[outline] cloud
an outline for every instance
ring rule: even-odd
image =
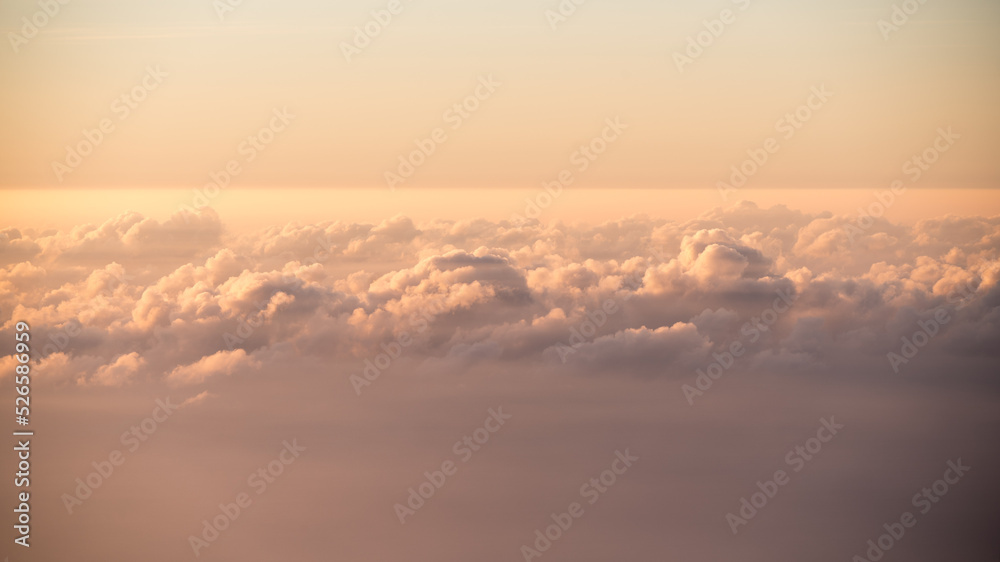
[[[89,380],[82,377],[77,381],[81,384],[88,384],[102,386],[122,386],[130,382],[135,375],[145,366],[146,362],[136,351],[128,354],[119,356],[110,363],[99,368]]]
[[[545,353],[551,358],[567,359],[570,367],[575,370],[583,369],[589,372],[620,372],[653,376],[666,373],[689,372],[704,361],[711,346],[709,340],[700,334],[694,324],[679,323],[654,329],[643,327],[623,330],[569,347],[563,346],[548,348]]]
[[[682,223],[634,217],[595,226],[530,223],[521,225],[477,219],[415,223],[404,216],[373,224],[343,222],[275,227],[229,236],[213,212],[159,222],[131,213],[66,232],[1,231],[0,244],[19,246],[27,259],[0,267],[0,320],[9,332],[15,319],[30,322],[50,368],[43,381],[125,385],[143,373],[177,384],[199,384],[214,376],[258,367],[289,353],[359,362],[376,354],[384,345],[407,337],[410,358],[463,362],[537,360],[546,358],[607,301],[617,308],[572,354],[577,369],[616,365],[621,375],[664,373],[653,366],[683,366],[742,337],[781,294],[797,295],[795,305],[761,333],[750,354],[757,360],[812,361],[841,356],[881,357],[937,307],[945,307],[956,319],[935,339],[936,353],[996,355],[989,343],[1000,331],[997,308],[1000,304],[1000,219],[977,217],[945,217],[907,226],[881,221],[852,242],[844,227],[853,219],[826,214],[809,215],[781,206],[763,208],[745,202]],[[948,300],[959,293],[971,295],[961,304]]]
[[[250,369],[256,369],[261,366],[260,362],[246,354],[244,350],[238,349],[233,351],[221,351],[210,356],[207,356],[192,364],[183,366],[178,366],[167,375],[166,379],[169,383],[177,385],[192,385],[201,383],[212,376],[221,375],[229,376],[241,370]]]
[[[181,403],[180,408],[190,407],[195,406],[202,403],[211,398],[213,398],[217,395],[211,393],[208,391],[204,391],[192,397],[185,400]]]
[[[30,259],[39,254],[42,250],[41,246],[32,240],[24,237],[19,229],[14,228],[0,229],[0,265],[6,265]]]

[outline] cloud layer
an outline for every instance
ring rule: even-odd
[[[620,376],[687,377],[739,342],[746,347],[741,363],[821,368],[837,357],[861,357],[893,369],[891,357],[937,312],[949,318],[921,352],[927,356],[998,356],[994,343],[1000,338],[1000,217],[944,217],[906,226],[881,220],[859,234],[850,217],[806,214],[780,206],[766,209],[744,202],[682,223],[635,217],[597,226],[473,221],[416,223],[402,216],[376,224],[337,223],[277,227],[246,235],[230,235],[211,210],[196,216],[179,214],[163,224],[131,213],[68,232],[34,232],[11,228],[0,232],[0,306],[4,332],[24,320],[44,339],[37,346],[43,380],[57,384],[121,386],[154,379],[191,387],[218,376],[240,376],[290,353],[357,362],[359,367],[398,344],[408,357],[433,364],[533,360],[583,373],[613,370]]]

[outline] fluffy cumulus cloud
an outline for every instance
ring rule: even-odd
[[[837,357],[865,357],[891,365],[889,356],[936,316],[941,327],[924,347],[927,355],[995,356],[1000,335],[1000,217],[946,217],[903,226],[880,220],[860,233],[848,217],[803,213],[780,206],[767,209],[745,202],[683,222],[631,218],[595,226],[477,221],[416,223],[402,216],[376,224],[342,223],[294,225],[231,236],[212,212],[158,222],[132,213],[65,232],[7,229],[0,232],[0,322],[5,333],[18,321],[30,322],[47,381],[63,384],[125,386],[149,379],[196,387],[217,376],[240,376],[291,353],[361,363],[397,343],[410,359],[466,365],[485,360],[546,362],[559,369],[646,376],[686,376],[739,341],[753,364],[820,366]]]
[[[128,354],[119,356],[110,363],[102,366],[97,369],[92,379],[93,384],[109,386],[119,386],[129,381],[145,364],[145,360],[141,358],[137,352],[133,352]]]
[[[168,382],[179,385],[197,384],[214,375],[219,374],[230,375],[242,369],[259,367],[260,363],[247,355],[241,348],[231,352],[223,351],[205,357],[190,365],[178,366],[167,375]]]

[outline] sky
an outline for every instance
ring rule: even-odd
[[[585,2],[562,21],[546,14],[559,11],[559,2],[497,1],[401,1],[399,13],[360,52],[345,56],[344,48],[386,3],[268,2],[248,0],[221,15],[209,0],[162,2],[68,2],[33,39],[0,50],[4,80],[0,101],[8,111],[0,141],[4,187],[196,187],[237,155],[242,140],[267,125],[273,109],[286,107],[295,120],[238,178],[240,186],[384,188],[400,157],[440,127],[449,138],[401,187],[532,188],[559,171],[577,148],[602,131],[606,119],[619,118],[629,129],[576,186],[607,188],[712,188],[746,152],[777,135],[782,148],[752,181],[759,188],[878,188],[894,178],[903,162],[933,140],[939,127],[953,127],[965,146],[939,165],[923,185],[938,188],[994,188],[999,172],[992,149],[997,141],[1000,52],[995,30],[1000,8],[990,0],[927,1],[897,30],[884,35],[877,22],[891,21],[893,2],[813,2],[775,1]],[[73,172],[58,175],[51,167],[104,118],[112,119],[116,130]],[[774,129],[778,121],[807,102],[812,87],[825,87],[833,96],[788,140]],[[734,17],[691,62],[678,65],[675,57],[728,8]],[[9,44],[38,6],[19,0],[0,7],[0,23]],[[474,92],[479,78],[491,76],[500,85],[459,123],[443,115]],[[128,114],[110,109],[117,99],[141,85],[150,65],[166,75]]]
[[[997,553],[1000,318],[999,3],[983,0],[619,2],[384,0],[350,2],[11,0],[0,5],[0,342],[0,403],[30,394],[29,423],[6,428],[30,431],[30,481],[0,485],[0,557],[6,562],[128,560],[602,562],[608,560],[791,562],[995,561]],[[0,471],[14,475],[21,435],[5,440]],[[14,517],[23,502],[30,508],[30,533],[14,526]]]

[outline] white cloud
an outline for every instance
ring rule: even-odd
[[[414,341],[407,351],[415,357],[511,360],[541,358],[605,301],[611,299],[621,307],[576,355],[596,363],[620,361],[622,374],[664,361],[682,362],[707,349],[717,350],[740,336],[739,327],[770,306],[779,288],[800,296],[795,305],[761,341],[755,355],[805,360],[833,353],[880,353],[892,347],[923,313],[948,304],[950,295],[967,287],[974,296],[941,338],[940,351],[990,353],[987,341],[1000,331],[996,308],[1000,303],[1000,219],[948,217],[907,226],[881,222],[852,244],[843,230],[850,217],[804,214],[781,206],[765,209],[744,202],[682,224],[634,217],[597,226],[496,223],[480,219],[419,224],[401,216],[376,224],[287,225],[227,239],[217,216],[209,212],[186,222],[181,215],[161,223],[132,213],[68,232],[39,233],[10,229],[0,232],[0,243],[17,245],[25,259],[0,268],[0,319],[8,331],[14,318],[30,322],[46,352],[50,373],[42,380],[124,385],[143,371],[178,384],[197,384],[211,377],[258,367],[283,350],[329,358],[362,360],[405,333]],[[670,347],[680,341],[691,349]]]

